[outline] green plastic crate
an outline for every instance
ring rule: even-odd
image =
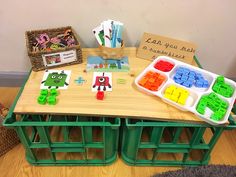
[[[130,165],[141,166],[191,166],[204,165],[208,164],[210,158],[210,154],[213,148],[225,127],[213,127],[208,124],[196,124],[178,123],[170,122],[150,121],[130,119],[126,119],[125,124],[123,127],[122,143],[121,152],[123,161]]]
[[[118,140],[119,136],[120,118],[102,118],[90,117],[68,116],[36,115],[27,115],[17,116],[13,115],[5,120],[4,125],[15,129],[26,151],[26,158],[30,164],[37,165],[107,165],[113,163],[117,158]]]
[[[232,111],[235,115],[236,113],[236,105],[235,103],[232,109]]]

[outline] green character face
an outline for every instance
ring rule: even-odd
[[[60,73],[53,72],[55,73],[50,73],[47,78],[45,82],[45,86],[58,87],[62,87],[66,84],[65,83],[67,76],[66,74],[62,73],[58,74]]]

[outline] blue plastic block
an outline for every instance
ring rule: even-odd
[[[174,77],[174,79],[180,79],[181,77],[181,75],[176,73]]]
[[[189,75],[189,71],[188,70],[184,70],[183,76],[184,75]]]
[[[180,67],[176,70],[182,71],[183,72],[185,68],[181,67]]]
[[[194,83],[195,79],[190,77],[188,79],[189,82]]]
[[[183,81],[179,79],[174,79],[174,80],[177,84],[181,84],[182,86]]]
[[[191,87],[190,83],[186,81],[186,83],[185,81],[182,85],[189,88]]]
[[[182,73],[183,71],[183,69],[182,68],[178,68],[177,67],[176,72],[178,72]]]
[[[209,82],[206,80],[204,80],[203,85],[204,88],[208,88],[209,86]]]
[[[192,87],[193,86],[193,82],[188,81],[189,86]]]
[[[191,70],[187,68],[184,68],[185,72],[188,72],[188,74]]]
[[[195,77],[196,73],[194,71],[190,71],[189,76],[189,77],[192,76],[190,77]]]
[[[193,84],[191,83],[189,83],[189,88],[193,86]]]
[[[191,78],[195,80],[195,76],[193,75],[189,75],[189,78]]]
[[[197,87],[201,87],[201,84],[198,82],[196,82],[195,85]]]
[[[197,82],[196,80],[195,86],[198,87],[203,87],[203,82],[199,80]]]
[[[176,72],[176,73],[180,74],[184,73],[184,69],[181,67],[177,69]]]
[[[200,73],[196,73],[196,78],[199,79],[203,79],[203,77]]]
[[[178,70],[177,69],[175,75],[182,75],[182,73]]]
[[[183,75],[181,78],[182,81],[187,81],[188,80],[188,76]]]

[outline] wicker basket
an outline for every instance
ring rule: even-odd
[[[28,31],[25,33],[26,37],[26,43],[28,54],[29,57],[32,65],[32,69],[35,71],[44,70],[44,69],[73,64],[82,63],[82,51],[79,43],[76,34],[71,27],[72,26],[66,26],[68,27],[64,27],[51,29],[40,30]],[[68,29],[72,31],[72,34],[75,40],[75,45],[71,46],[68,47],[68,46],[55,50],[48,51],[48,50],[33,51],[34,44],[36,40],[35,39],[41,34],[45,33],[51,38],[55,37],[63,33]],[[75,57],[76,57],[74,61],[66,63],[59,63],[56,65],[51,66],[45,64],[45,56],[49,56],[55,54],[61,54],[64,52],[69,52],[71,51],[75,52]]]
[[[10,150],[14,147],[20,142],[15,131],[16,130],[11,129],[8,129],[4,127],[1,124],[0,126],[0,156],[1,156]]]
[[[7,111],[7,108],[4,108],[0,103],[0,156],[1,156],[17,145],[20,142],[18,136],[17,138],[17,133],[12,129],[8,129],[2,126],[2,123],[5,115],[2,110],[4,109],[4,113],[6,109]]]

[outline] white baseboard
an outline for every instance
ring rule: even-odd
[[[0,72],[0,86],[3,87],[18,87],[22,86],[28,74],[28,72],[2,72],[4,71]]]

